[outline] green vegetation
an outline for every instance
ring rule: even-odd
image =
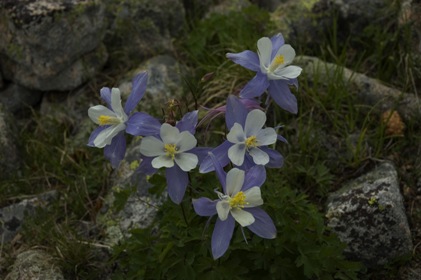
[[[54,256],[68,279],[102,279],[111,274],[113,279],[255,279],[261,277],[272,279],[364,279],[381,274],[383,279],[395,279],[398,268],[377,272],[368,272],[361,264],[346,260],[342,254],[345,245],[324,226],[323,206],[327,194],[341,186],[343,182],[363,173],[378,160],[392,159],[401,166],[421,166],[420,159],[415,157],[421,137],[418,124],[410,119],[406,123],[406,137],[385,134],[386,126],[373,108],[358,103],[348,82],[342,80],[339,68],[337,78],[325,83],[315,75],[310,81],[305,74],[299,77],[300,89],[294,92],[299,102],[299,112],[295,117],[271,105],[268,111],[269,126],[283,126],[279,131],[290,143],[277,143],[276,148],[286,157],[283,169],[270,169],[263,190],[264,208],[275,222],[279,234],[275,240],[263,240],[245,229],[246,245],[241,230],[237,225],[229,250],[221,259],[214,261],[209,250],[214,221],[195,215],[190,200],[201,196],[216,197],[212,190],[219,184],[214,174],[191,173],[191,183],[181,207],[169,201],[164,203],[154,224],[150,228],[132,230],[132,236],[110,250],[101,244],[102,230],[95,226],[96,216],[101,206],[102,198],[111,188],[107,178],[111,171],[100,150],[84,146],[90,134],[79,129],[79,121],[34,113],[31,121],[20,125],[25,162],[23,173],[0,183],[0,200],[2,205],[49,190],[57,190],[60,198],[49,207],[41,209],[25,225],[20,246],[42,246]],[[190,13],[189,30],[176,42],[177,54],[193,71],[185,75],[186,86],[184,100],[190,109],[196,104],[211,107],[223,104],[229,94],[236,94],[254,74],[226,59],[224,54],[248,49],[255,51],[258,38],[278,33],[268,13],[252,6],[240,12],[232,12],[226,15],[217,15],[201,20]],[[412,61],[408,41],[410,26],[382,28],[370,25],[364,32],[345,41],[337,41],[337,25],[333,25],[321,49],[310,50],[289,41],[299,54],[311,54],[394,84],[407,91],[413,90],[413,81],[403,73],[412,73]],[[218,118],[209,125],[199,128],[201,146],[219,144],[225,131],[223,118]],[[8,267],[12,262],[14,249],[19,245],[15,243],[3,246],[0,267]],[[160,195],[164,189],[165,181],[158,173],[149,180],[156,186],[150,190],[151,195]],[[415,186],[415,180],[421,176],[400,170],[403,185]],[[120,210],[133,189],[129,187],[118,195],[114,207]],[[417,208],[413,213],[414,225],[421,226],[421,211]],[[98,95],[100,81],[85,89],[92,95]],[[85,137],[85,141],[78,146],[70,144],[77,137]],[[88,235],[81,229],[85,225],[93,226]],[[418,261],[421,257],[419,249],[413,258]],[[100,80],[114,79],[101,76]]]

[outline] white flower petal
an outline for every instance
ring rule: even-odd
[[[293,79],[299,76],[302,70],[303,69],[297,66],[291,65],[284,68],[280,68],[276,69],[274,73],[270,75],[271,77],[269,78],[276,79]],[[273,75],[274,78],[272,78]]]
[[[140,153],[146,156],[151,157],[163,155],[167,154],[166,153],[164,149],[164,144],[161,140],[157,138],[152,136],[147,136],[149,137],[145,137],[141,140],[140,149]]]
[[[226,180],[226,194],[232,197],[236,194],[241,190],[244,183],[245,173],[244,171],[237,168],[233,168],[227,173]]]
[[[277,138],[277,135],[275,129],[271,128],[264,128],[266,129],[261,129],[256,135],[256,139],[259,146],[265,146],[270,145],[276,142]]]
[[[122,107],[121,102],[121,97],[120,90],[117,88],[112,88],[111,93],[111,107],[117,116],[125,122],[128,118]]]
[[[170,124],[165,123],[161,125],[160,132],[160,136],[162,140],[165,144],[174,144],[178,142],[180,138],[180,133],[178,128],[176,127],[171,126]]]
[[[295,57],[296,55],[295,50],[288,44],[283,44],[285,45],[281,46],[277,52],[275,57],[279,55],[282,55],[284,59],[284,63],[281,65],[287,65],[291,63]]]
[[[216,205],[216,209],[218,214],[218,216],[221,221],[225,221],[227,218],[230,211],[229,211],[230,209],[229,202],[224,200],[220,201],[218,201]]]
[[[259,131],[261,130],[264,125],[266,121],[266,114],[262,111],[258,109],[254,109],[248,113],[245,123],[245,128],[244,130],[246,137],[255,136],[256,136]]]
[[[230,210],[231,214],[238,223],[243,227],[245,227],[251,225],[253,222],[254,224],[255,219],[252,214],[243,210],[236,208]]]
[[[245,202],[246,200],[246,204],[244,207],[246,208],[259,206],[263,204],[263,201],[261,196],[261,192],[260,188],[256,186],[257,187],[253,187],[245,191],[244,194],[246,197]]]
[[[105,129],[99,133],[93,142],[94,146],[100,148],[102,148],[110,144],[114,136],[115,136],[121,131],[125,129],[126,125],[124,123],[116,125],[113,125]]]
[[[197,166],[198,162],[198,158],[195,154],[191,153],[181,153],[175,155],[175,161],[178,166],[184,171],[187,172],[193,169]]]
[[[176,143],[175,143],[177,148],[178,148],[177,152],[183,153],[182,152],[191,150],[192,149],[197,146],[197,141],[195,137],[189,132],[188,131],[184,131],[180,133],[178,142]]]
[[[169,168],[174,166],[174,162],[171,157],[165,155],[161,155],[153,159],[151,163],[154,168],[158,169],[162,167],[164,167]]]
[[[264,73],[267,73],[267,68],[269,67],[271,60],[272,47],[272,43],[270,39],[266,37],[264,37],[259,39],[257,43],[259,60],[260,62],[261,71]]]
[[[116,115],[113,111],[106,107],[102,105],[95,105],[97,106],[90,107],[88,110],[88,115],[94,123],[101,125],[99,122],[99,117],[101,116],[105,116],[116,117]]]
[[[231,161],[233,163],[238,166],[240,166],[243,164],[244,160],[245,153],[246,149],[245,144],[235,144],[229,148],[228,151],[228,157]]]
[[[245,139],[245,134],[242,127],[239,123],[234,123],[234,124],[231,129],[227,135],[227,140],[232,143],[236,144],[237,143],[244,143]]]
[[[258,148],[253,148],[249,150],[249,153],[251,157],[252,157],[255,164],[260,165],[266,165],[269,161],[269,155],[265,152],[261,150]]]

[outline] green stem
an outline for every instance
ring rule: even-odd
[[[189,226],[189,224],[186,217],[184,209],[182,202],[180,205],[182,212],[184,220],[187,226]]]

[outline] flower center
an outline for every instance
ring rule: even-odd
[[[178,149],[177,148],[175,144],[165,144],[164,146],[164,150],[166,153],[166,155],[172,158],[173,161],[175,157],[175,153],[176,154]]]
[[[246,197],[245,194],[241,191],[239,192],[231,198],[229,200],[229,204],[231,208],[244,208],[244,206],[248,203],[245,201]]]
[[[273,60],[269,68],[269,71],[272,72],[276,70],[279,66],[285,63],[285,60],[283,55],[277,55]]]
[[[258,142],[256,138],[257,137],[253,135],[249,137],[248,137],[245,141],[246,148],[252,148],[257,147],[257,142]]]
[[[121,120],[119,118],[111,116],[104,115],[100,115],[98,118],[98,121],[100,125],[109,125],[120,124],[121,122]]]

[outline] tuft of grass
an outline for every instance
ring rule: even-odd
[[[54,112],[42,115],[33,111],[31,119],[20,125],[20,143],[23,148],[24,166],[20,173],[8,180],[0,182],[2,203],[9,204],[26,198],[30,198],[44,192],[55,190],[58,194],[58,200],[51,202],[47,207],[39,208],[34,215],[26,218],[21,234],[20,242],[10,245],[8,253],[4,252],[11,260],[14,256],[13,250],[17,250],[21,243],[23,247],[42,246],[57,260],[65,274],[72,279],[91,279],[84,276],[92,275],[96,248],[89,245],[92,241],[89,237],[82,237],[81,233],[75,232],[75,226],[86,223],[94,224],[97,211],[101,206],[101,196],[108,183],[108,175],[110,170],[103,158],[102,151],[89,148],[85,145],[81,146],[75,146],[75,140],[82,132],[83,143],[87,141],[89,134],[77,119],[72,119],[72,116]],[[105,267],[97,260],[98,265],[96,273]]]

